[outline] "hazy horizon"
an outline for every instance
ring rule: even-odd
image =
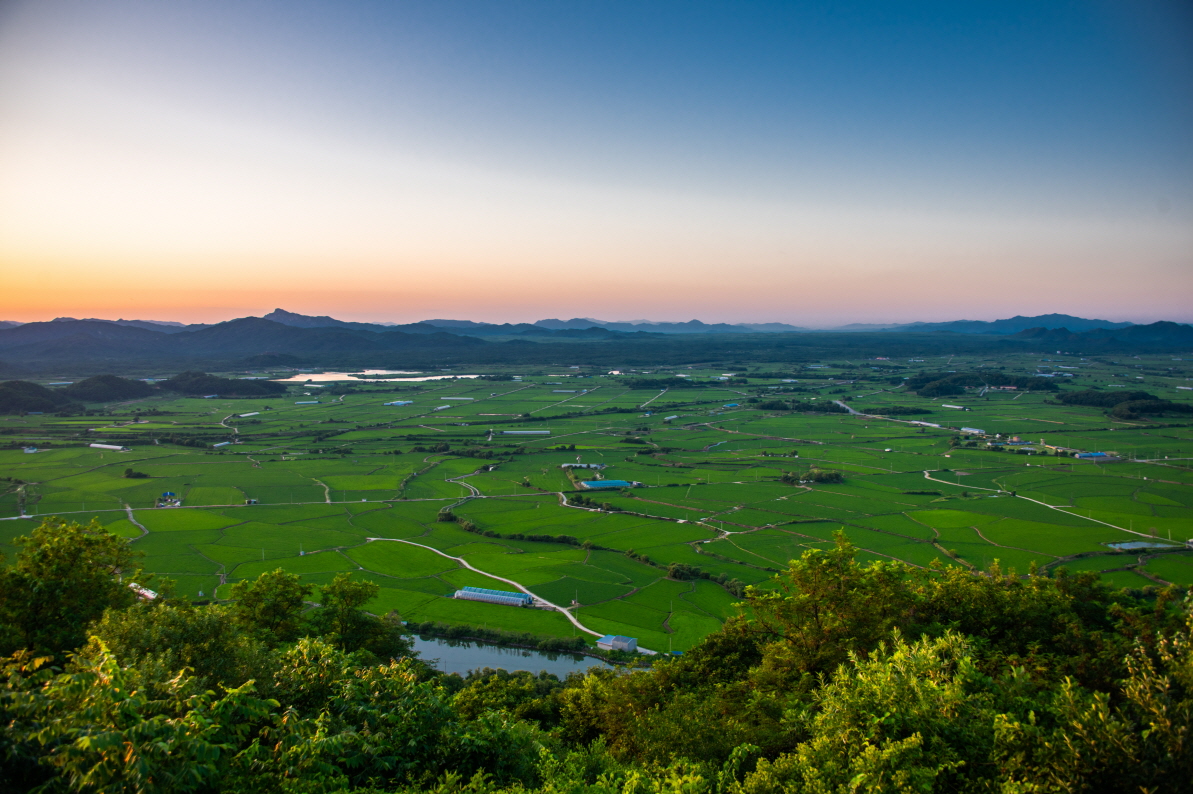
[[[686,323],[694,320],[710,324],[723,323],[739,325],[754,325],[785,322],[790,325],[815,330],[827,330],[854,325],[891,325],[915,323],[991,321],[1012,319],[1016,316],[1042,316],[1067,313],[1061,312],[1045,312],[1040,315],[1012,315],[1004,317],[979,318],[975,317],[952,317],[946,320],[884,321],[880,319],[813,324],[764,319],[750,320],[708,320],[699,316],[676,319],[641,318],[623,319],[587,316],[583,317],[563,316],[520,319],[479,320],[469,317],[428,316],[407,320],[395,320],[365,316],[360,317],[316,311],[292,313],[308,316],[330,316],[335,320],[386,325],[398,325],[423,321],[468,321],[498,324],[529,324],[546,320],[568,321],[578,319],[602,323],[659,324]],[[173,317],[103,316],[59,314],[18,321],[23,323],[68,320],[134,321],[168,323],[177,322],[188,323]],[[266,316],[276,309],[291,311],[282,306],[273,309],[250,311],[245,314],[213,316],[209,319],[192,321],[198,324],[212,324],[245,318]],[[1140,321],[1107,317],[1083,317],[1087,320],[1103,320],[1116,323],[1127,322],[1146,324],[1156,320]],[[11,317],[0,317],[0,321],[13,321]]]
[[[1115,321],[1193,320],[1193,12],[1182,2],[1007,5],[1003,3],[716,3],[258,2],[16,0],[0,7],[0,319],[27,321],[69,316],[213,322],[285,308],[347,320],[405,323],[438,317],[503,323],[581,317],[788,323],[807,326],[1003,318],[1056,312]]]

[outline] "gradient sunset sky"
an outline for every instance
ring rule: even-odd
[[[851,322],[981,319],[1054,312],[1130,321],[1193,320],[1193,10],[1189,1],[897,2],[504,1],[6,0],[0,4],[0,319],[31,321],[61,316],[216,321],[276,308],[370,322],[449,318],[517,322],[553,317],[791,323],[816,327]]]

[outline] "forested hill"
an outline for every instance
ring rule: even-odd
[[[271,793],[416,792],[775,794],[782,792],[1185,792],[1193,778],[1193,601],[1176,590],[1111,592],[1093,573],[1017,576],[994,567],[982,575],[957,567],[918,570],[896,562],[860,563],[842,535],[831,549],[808,551],[771,583],[745,591],[745,612],[681,657],[656,660],[650,669],[592,672],[567,678],[484,670],[466,677],[442,675],[413,656],[398,615],[376,617],[362,610],[378,586],[342,573],[317,589],[280,569],[234,585],[227,604],[194,604],[172,597],[170,584],[142,577],[129,544],[102,529],[50,520],[21,540],[15,565],[0,572],[0,674],[0,790],[11,792]],[[138,598],[147,586],[159,590],[154,600]]]

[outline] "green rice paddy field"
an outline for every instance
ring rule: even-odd
[[[282,398],[192,399],[162,396],[122,405],[98,406],[90,417],[17,416],[0,418],[9,447],[0,453],[0,548],[11,560],[16,539],[46,516],[98,521],[145,553],[144,565],[196,600],[225,597],[232,583],[280,566],[317,585],[345,571],[381,585],[374,612],[398,611],[405,619],[477,624],[568,637],[579,631],[561,611],[511,608],[450,598],[459,587],[523,588],[572,614],[587,630],[636,636],[645,648],[686,650],[736,612],[742,585],[761,585],[806,550],[826,547],[840,531],[871,560],[899,560],[915,566],[959,565],[976,570],[1038,568],[1096,572],[1112,587],[1193,587],[1193,428],[1179,417],[1118,422],[1102,409],[1059,404],[1055,392],[1003,390],[928,399],[908,392],[901,382],[921,370],[969,371],[991,366],[1012,374],[1073,372],[1061,390],[1135,388],[1187,404],[1186,376],[1169,356],[1114,361],[1023,357],[998,361],[952,358],[947,361],[820,362],[815,370],[791,364],[738,366],[729,382],[721,365],[613,375],[565,368],[423,382],[354,383],[351,392],[299,382]],[[772,401],[794,399],[805,405],[846,399],[859,415],[786,410]],[[660,378],[683,373],[693,388],[643,388],[634,378]],[[1055,454],[1057,449],[1108,453],[1111,462],[1093,463]],[[797,481],[812,468],[840,472],[841,482]],[[630,480],[630,488],[584,489],[580,480]],[[88,447],[96,442],[127,445],[126,453]],[[157,507],[164,493],[175,494],[180,506]]]

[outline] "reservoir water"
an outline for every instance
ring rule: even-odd
[[[1153,548],[1160,549],[1168,549],[1179,548],[1179,544],[1168,542],[1130,541],[1128,542],[1121,542],[1107,543],[1106,545],[1117,550],[1128,550],[1149,549]]]
[[[362,382],[388,382],[399,383],[404,382],[427,381],[456,378],[465,379],[477,379],[478,375],[471,374],[457,375],[453,374],[412,377],[392,377],[396,375],[418,375],[418,372],[383,370],[365,370],[352,373],[344,372],[301,373],[288,378],[275,379],[275,382],[288,383],[347,381]],[[374,379],[353,377],[354,374],[385,376]]]
[[[526,671],[536,674],[544,670],[562,679],[572,672],[582,672],[592,667],[610,667],[601,660],[576,654],[545,653],[527,649],[502,647],[481,643],[414,636],[414,647],[422,659],[440,671],[465,675],[470,671],[487,667],[496,669],[500,668],[510,671]]]

